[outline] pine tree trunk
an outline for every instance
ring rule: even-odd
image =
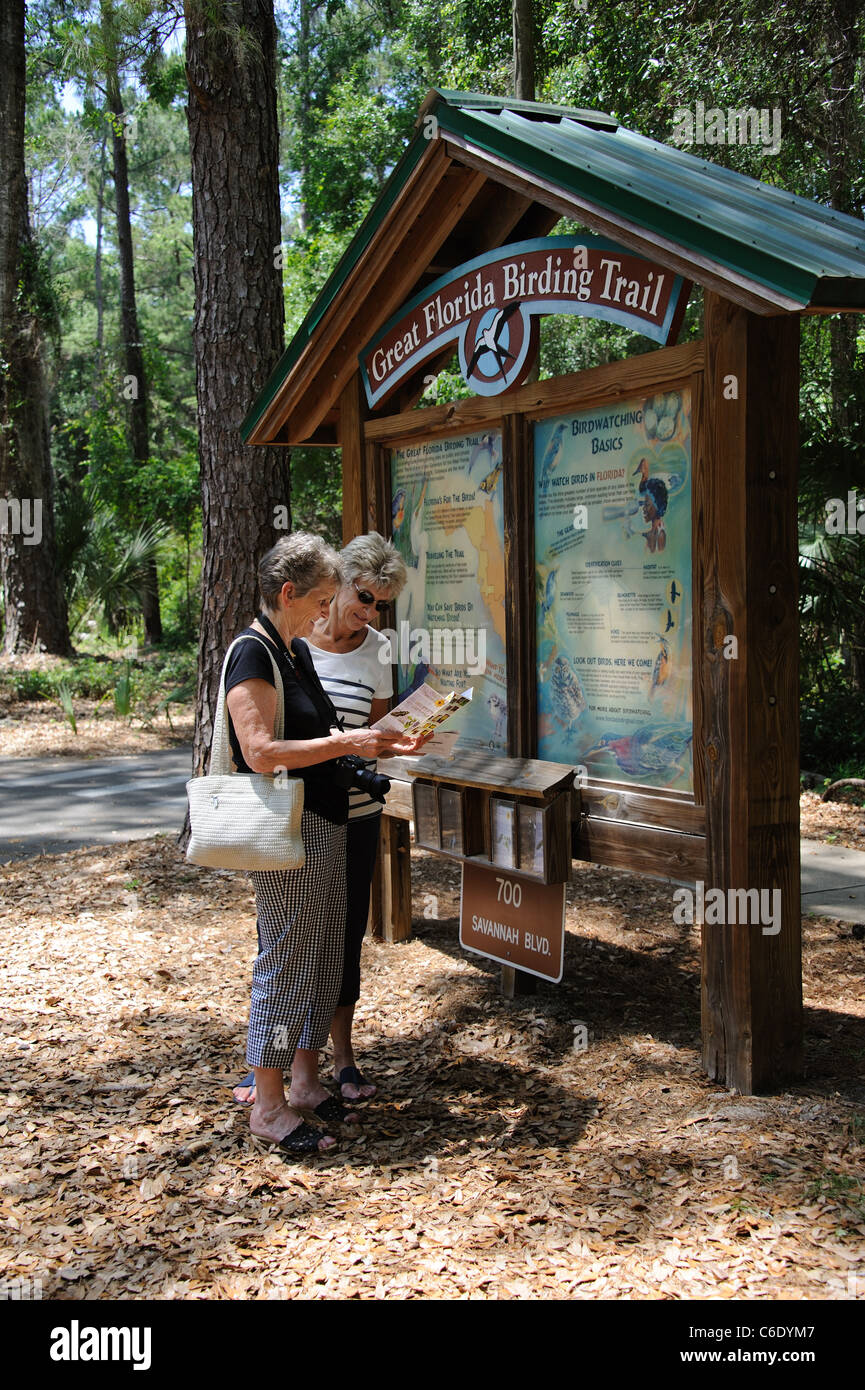
[[[222,660],[228,643],[257,613],[256,562],[279,536],[273,527],[275,505],[290,504],[288,450],[244,446],[239,426],[282,352],[284,319],[279,252],[281,229],[279,198],[275,52],[276,36],[272,0],[223,0],[215,16],[213,0],[186,0],[188,115],[192,166],[195,305],[194,325],[203,529],[202,602],[194,770],[202,772],[208,755]]]
[[[115,40],[113,8],[109,0],[102,0],[102,28],[105,47],[107,105],[112,117],[112,152],[121,301],[121,325],[125,373],[124,394],[129,403],[129,433],[133,460],[139,467],[147,464],[149,457],[148,387],[145,371],[143,351],[137,313],[126,138],[126,115],[123,104]],[[146,644],[157,644],[163,640],[156,565],[151,559],[142,593],[142,609]]]
[[[5,604],[4,648],[9,654],[36,644],[53,653],[67,656],[71,650],[64,592],[56,557],[48,421],[48,405],[44,371],[39,260],[30,227],[24,156],[25,91],[24,0],[5,0],[0,7],[0,266],[0,413],[0,572]]]
[[[534,28],[532,0],[512,0],[513,18],[514,96],[518,99],[534,101],[535,97]]]
[[[859,32],[860,0],[836,0],[828,15],[827,46],[833,60],[826,98],[830,205],[856,218],[863,215],[859,180],[863,157],[862,119],[856,81],[861,58]],[[833,423],[852,465],[857,452],[855,443],[862,431],[861,402],[865,394],[862,382],[863,360],[857,349],[857,336],[861,326],[860,314],[848,313],[830,316],[829,326],[831,398]],[[855,690],[865,690],[865,625],[855,616],[851,622],[844,657],[845,668]],[[858,536],[850,538],[859,546],[865,544]],[[858,481],[851,468],[850,486]]]
[[[298,62],[300,72],[299,89],[299,129],[298,133],[300,205],[298,215],[301,232],[305,233],[308,229],[307,194],[309,170],[309,135],[311,100],[310,55],[310,0],[299,0],[299,29]]]

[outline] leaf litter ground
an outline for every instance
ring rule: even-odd
[[[245,1072],[243,1047],[254,930],[253,898],[245,875],[195,870],[166,837],[14,863],[0,870],[5,1026],[1,1278],[40,1280],[43,1298],[608,1298],[843,1299],[865,1295],[865,1110],[862,945],[848,924],[805,918],[806,1080],[777,1095],[750,1098],[728,1093],[700,1073],[699,929],[673,925],[669,885],[580,865],[569,889],[564,982],[508,1002],[498,992],[498,967],[458,947],[459,870],[444,861],[414,850],[415,939],[396,948],[367,940],[357,1030],[359,1060],[381,1090],[333,1156],[294,1165],[252,1149],[245,1135],[249,1113],[233,1103],[229,1085]]]

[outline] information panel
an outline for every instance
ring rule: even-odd
[[[426,682],[440,690],[474,688],[471,702],[448,722],[442,737],[458,733],[460,748],[507,751],[507,721],[505,650],[505,570],[503,529],[501,432],[497,431],[441,439],[393,451],[391,460],[393,539],[409,568],[409,579],[396,605],[397,629],[391,636],[399,667],[400,696]]]
[[[589,778],[692,793],[691,394],[687,387],[539,422],[534,430],[539,757],[584,766]]]

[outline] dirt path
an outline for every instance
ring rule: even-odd
[[[398,948],[367,942],[359,1026],[363,1065],[382,1087],[357,1138],[347,1138],[333,1158],[297,1166],[253,1152],[245,1138],[246,1114],[232,1103],[228,1083],[241,1074],[254,927],[250,888],[244,876],[198,872],[164,839],[13,864],[0,872],[0,922],[4,935],[4,1164],[0,1180],[5,1235],[0,1276],[40,1278],[44,1298],[176,1298],[371,1297],[840,1299],[865,1294],[865,1193],[862,1182],[865,1131],[863,947],[847,926],[821,919],[805,921],[807,1079],[779,1096],[745,1099],[708,1083],[699,1070],[699,942],[692,928],[672,926],[668,888],[607,871],[576,868],[569,895],[565,981],[508,1004],[498,995],[496,966],[461,952],[457,940],[458,874],[448,862],[416,855],[415,940]],[[588,1029],[588,1048],[574,1051],[575,1027]]]

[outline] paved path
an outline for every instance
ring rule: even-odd
[[[143,838],[161,832],[178,832],[183,823],[186,805],[185,785],[191,769],[191,745],[141,756],[74,761],[66,759],[0,759],[0,863],[37,854],[60,852],[79,846]],[[802,840],[802,912],[831,916],[846,921],[865,924],[865,852]]]
[[[856,923],[865,923],[865,852],[826,844],[810,840],[801,840],[802,909],[804,913],[828,916]]]
[[[192,760],[191,746],[134,757],[117,757],[95,760],[43,759],[0,759],[0,863],[44,853],[62,852],[80,846],[143,838],[161,832],[178,832],[183,824],[186,806],[185,783],[190,775]]]

